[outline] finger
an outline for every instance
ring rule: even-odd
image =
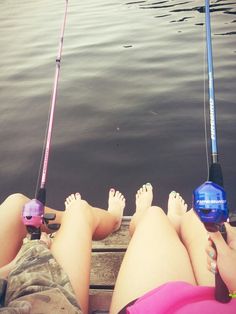
[[[227,244],[222,236],[220,232],[210,232],[209,235],[210,235],[210,239],[214,242],[216,249],[219,255],[220,254],[227,254],[227,253],[229,249],[228,245]]]
[[[209,268],[212,260],[208,255],[207,258],[207,264]]]
[[[218,270],[217,268],[217,264],[216,261],[211,261],[210,266],[210,271],[214,274],[216,274]]]
[[[236,250],[236,228],[231,226],[227,223],[228,224],[225,224],[227,232],[227,242],[230,248]]]
[[[217,256],[215,249],[211,246],[207,246],[209,247],[206,247],[206,252],[209,257],[211,260],[216,259],[216,255]]]
[[[215,261],[211,261],[207,266],[208,269],[211,273],[216,274],[218,270],[217,267],[217,265]]]

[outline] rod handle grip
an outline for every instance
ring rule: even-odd
[[[0,278],[0,308],[4,306],[5,301],[5,297],[7,288],[7,280],[3,279],[4,278]]]
[[[211,181],[217,184],[222,187],[223,187],[223,178],[222,169],[220,163],[216,162],[215,162],[211,164],[209,170],[209,181]]]
[[[215,274],[215,299],[218,301],[222,303],[226,303],[230,302],[231,298],[229,295],[229,291],[220,274],[219,271]],[[225,241],[227,242],[227,234],[226,229],[224,223],[220,228],[220,230],[219,230]],[[213,246],[216,251],[216,249],[215,244],[213,242]]]

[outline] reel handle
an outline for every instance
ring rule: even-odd
[[[38,228],[34,226],[26,226],[26,228],[28,232],[30,235],[30,239],[33,240],[39,240],[41,236],[41,231],[40,227]]]

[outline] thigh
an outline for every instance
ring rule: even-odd
[[[82,309],[83,313],[87,313],[88,309],[89,282],[90,278],[91,251],[92,241],[91,214],[91,207],[88,203],[81,201],[78,206],[77,203],[65,211],[62,219],[62,223],[60,228],[56,235],[51,247],[51,252],[60,265],[68,275],[76,296],[76,298]]]
[[[113,296],[111,308],[111,313],[116,313],[132,300],[139,297],[150,290],[163,284],[170,281],[184,281],[192,284],[196,284],[188,254],[186,250],[164,212],[159,207],[150,207],[144,214],[138,223],[122,263],[118,276]]]
[[[8,263],[15,257],[19,250],[22,244],[22,240],[26,234],[26,229],[22,222],[21,215],[24,204],[30,200],[21,194],[13,194],[7,198],[0,206],[0,241],[1,245],[0,256],[0,267]],[[7,242],[5,240],[7,236]]]
[[[207,243],[207,232],[204,226],[196,215],[193,210],[188,211],[183,217],[181,225],[181,234],[182,240],[187,250],[190,257],[194,272],[196,280],[198,285],[202,285],[213,286],[215,281],[214,276],[207,268],[207,258],[205,250]]]

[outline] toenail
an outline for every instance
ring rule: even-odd
[[[213,259],[215,255],[214,251],[210,251],[209,254],[210,258],[212,258]]]

